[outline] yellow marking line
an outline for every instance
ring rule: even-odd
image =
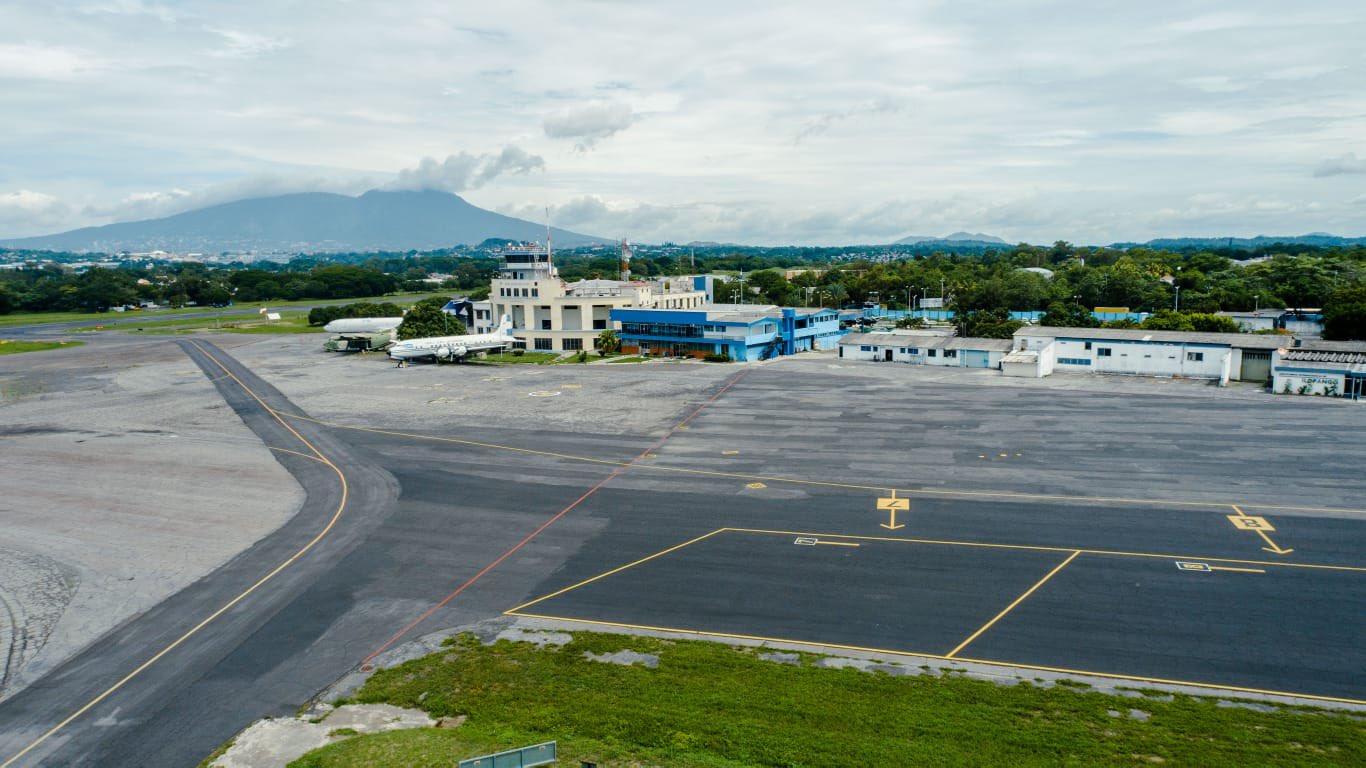
[[[99,704],[223,614],[232,608],[296,561],[310,550],[329,533],[341,516],[347,503],[349,489],[345,475],[339,468],[283,419],[280,414],[270,407],[252,390],[233,374],[216,358],[196,342],[190,341],[199,351],[219,367],[316,456],[316,460],[332,468],[341,482],[341,499],[337,509],[322,530],[300,549],[265,575],[108,688],[29,744],[22,750],[0,764],[0,768],[8,768],[71,723]]]
[[[1231,691],[1366,706],[1366,700],[1354,699],[1181,680],[1130,675],[963,657],[949,657],[944,655],[793,639],[604,621],[519,612],[519,607],[505,612],[505,615],[553,621],[651,631],[685,634],[708,637],[810,646],[816,648],[829,648],[986,665],[1010,669],[1051,672],[1158,684],[1187,686],[1218,691]]]
[[[1018,597],[1003,610],[947,654],[945,658],[952,658],[1009,613],[1076,558],[1082,551],[1074,550],[1071,554],[1025,592]]]
[[[1266,531],[1274,531],[1275,529],[1265,518],[1246,515],[1238,505],[1230,505],[1237,514],[1228,517],[1235,527],[1244,530],[1251,530],[1257,533],[1268,546],[1262,549],[1281,555],[1288,554],[1295,550],[1292,548],[1281,548],[1267,535]]]
[[[628,466],[635,469],[691,475],[869,491],[895,491],[906,495],[975,498],[997,498],[1048,501],[1133,504],[1151,506],[1171,506],[1226,509],[1233,505],[1226,502],[1076,496],[1004,492],[893,488],[885,486],[749,474],[654,464],[632,464],[618,460],[600,459],[577,455],[446,437],[411,433],[331,422],[297,414],[280,413],[285,417],[298,419],[329,427],[422,440],[441,442],[613,466]],[[1245,504],[1246,508],[1272,510],[1366,515],[1366,509]]]
[[[1235,572],[1258,573],[1266,573],[1265,569],[1242,568],[1238,567],[1216,566],[1210,566],[1210,570],[1215,571],[1228,571]]]
[[[1018,550],[1052,552],[1077,552],[1094,555],[1124,557],[1149,558],[1190,561],[1203,561],[1252,565],[1366,573],[1366,567],[1317,564],[1179,555],[1055,546],[972,542],[956,540],[943,540],[823,533],[797,531],[739,528],[724,528],[725,531],[791,536],[823,536],[864,541],[877,541]]]
[[[860,543],[848,542],[826,541],[813,537],[799,537],[794,540],[794,545],[807,546],[823,545],[849,547],[860,547]]]
[[[267,446],[269,450],[290,454],[313,461],[321,463],[327,463],[314,456],[293,450],[272,446]]]
[[[557,591],[515,607],[512,611],[523,609],[578,588],[672,552],[708,538],[727,529],[721,528],[645,557],[618,567],[561,589]]]

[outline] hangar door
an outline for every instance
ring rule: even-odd
[[[984,351],[964,350],[962,353],[964,357],[964,367],[985,368],[989,367],[989,353]]]
[[[1242,353],[1242,361],[1239,379],[1243,381],[1258,382],[1267,382],[1271,377],[1271,359],[1272,355],[1271,351],[1251,350],[1244,349]]]

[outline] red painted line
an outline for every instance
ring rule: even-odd
[[[367,664],[432,615],[544,531],[642,458],[651,453],[666,441],[679,426],[685,425],[699,413],[723,395],[748,372],[744,370],[689,414],[656,442],[625,464],[619,467],[525,537],[481,570],[392,636],[359,662],[362,667]]]

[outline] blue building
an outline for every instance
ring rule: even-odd
[[[708,354],[725,355],[736,361],[752,361],[804,351],[835,349],[841,334],[837,310],[821,308],[787,308],[768,305],[713,305],[695,309],[661,309],[633,308],[611,309],[611,320],[621,324],[619,334],[624,351],[675,356],[703,357]]]

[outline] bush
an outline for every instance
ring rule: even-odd
[[[588,359],[588,354],[586,350],[581,350],[577,356],[577,361],[580,363],[586,363]]]
[[[708,353],[702,358],[706,361],[711,362],[731,362],[731,357],[727,354]]]
[[[512,355],[515,357],[519,357],[525,355],[525,350],[518,348],[512,350]]]

